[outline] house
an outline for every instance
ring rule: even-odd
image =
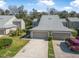
[[[62,18],[64,19],[60,18],[60,20],[63,24],[64,26],[68,27],[68,23],[67,23],[66,19]]]
[[[71,34],[71,32],[72,30],[67,28],[67,27],[64,26],[60,20],[60,18],[56,15],[43,15],[41,18],[39,23],[38,26],[35,27],[29,30],[31,30],[31,35],[30,33],[31,37],[31,38],[35,38],[46,39],[50,36],[51,36],[55,39],[63,39],[70,38]]]
[[[33,19],[32,23],[32,27],[36,27],[38,24],[38,19]]]
[[[78,29],[79,27],[79,18],[75,17],[68,17],[68,19],[69,25],[67,25],[71,28]]]
[[[2,15],[4,16],[0,15],[0,35],[3,35],[7,34],[12,30],[16,30],[18,28],[24,29],[23,26],[24,24],[23,25],[20,23],[25,23],[23,22],[21,22],[23,21],[18,19],[14,16],[12,16],[8,15],[10,16]],[[15,24],[16,23],[18,24]],[[24,26],[24,27],[25,27],[26,26]]]
[[[17,19],[13,21],[13,24],[18,26],[17,27],[21,29],[25,29],[25,21],[24,23],[23,19]]]

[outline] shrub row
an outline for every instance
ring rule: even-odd
[[[8,38],[0,38],[0,46],[1,50],[3,48],[9,47],[12,43],[13,42],[12,38],[6,37]]]

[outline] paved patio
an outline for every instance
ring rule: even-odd
[[[70,50],[68,48],[64,42],[64,39],[63,41],[61,40],[52,40],[54,49],[55,57],[58,58],[79,58],[79,54],[75,53],[74,53]]]
[[[17,55],[13,57],[15,58],[47,58],[48,56],[48,41],[41,39],[31,39],[31,41],[23,48],[16,54]]]

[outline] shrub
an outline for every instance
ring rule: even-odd
[[[16,31],[10,31],[9,36],[16,36]]]
[[[52,39],[52,37],[48,37],[48,41],[51,41]]]
[[[12,38],[7,38],[9,37],[5,38],[1,38],[0,41],[0,48],[2,48],[7,47],[11,45],[13,41]]]
[[[20,32],[26,32],[26,30],[24,29]]]
[[[75,29],[72,33],[72,36],[76,37],[78,33],[77,32]]]

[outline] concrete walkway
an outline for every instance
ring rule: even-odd
[[[79,58],[79,54],[77,54],[73,53],[70,49],[68,49],[67,45],[63,42],[65,41],[58,40],[54,40],[52,41],[53,43],[54,51],[56,59],[57,58]]]
[[[31,39],[31,41],[23,48],[16,54],[17,55],[13,57],[15,58],[47,58],[48,56],[48,41],[46,41],[42,39]]]

